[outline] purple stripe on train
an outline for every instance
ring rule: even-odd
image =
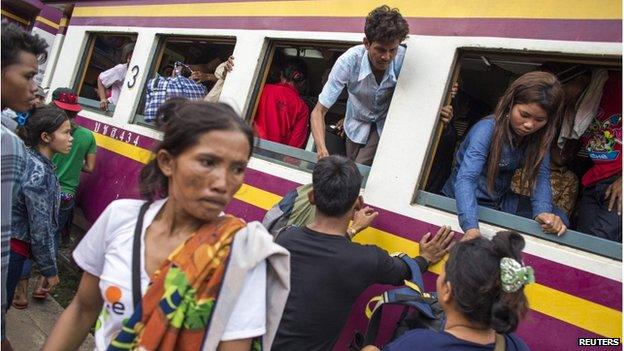
[[[44,31],[53,35],[55,35],[58,33],[58,29],[55,28],[47,24],[40,21],[35,21],[33,25],[34,28],[38,28]]]
[[[179,1],[174,4],[171,0],[133,0],[130,5],[176,5],[183,4],[206,3],[217,3],[240,2],[260,2],[266,0],[183,0]],[[91,0],[83,1],[76,1],[77,3],[76,8],[84,7],[105,6],[125,6],[129,5],[127,0],[115,0],[111,1]],[[271,0],[274,1],[294,1],[292,0]],[[293,0],[296,1],[306,1],[304,0]],[[78,3],[82,2],[83,4]]]
[[[531,19],[454,18],[406,18],[412,31],[410,34],[444,36],[476,36],[578,41],[622,42],[622,20]],[[70,25],[99,25],[122,26],[165,27],[196,28],[245,29],[287,30],[341,32],[362,32],[365,18],[355,17],[247,17],[243,16],[213,17],[136,17],[73,17]]]
[[[76,122],[86,128],[101,134],[123,142],[149,150],[152,150],[159,142],[158,140],[136,133],[111,125],[80,116],[76,116]]]

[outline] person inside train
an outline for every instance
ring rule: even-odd
[[[184,98],[190,100],[203,100],[207,92],[205,87],[201,84],[191,79],[193,72],[190,66],[182,62],[178,61],[173,64],[173,69],[169,77],[163,77],[159,75],[149,80],[146,85],[146,93],[144,113],[144,118],[145,122],[152,123],[156,121],[157,113],[158,109],[169,99],[177,97]]]
[[[60,202],[60,187],[51,158],[58,153],[66,154],[71,151],[72,144],[71,125],[65,112],[56,106],[47,105],[33,110],[25,125],[18,128],[18,133],[28,148],[25,172],[25,176],[20,185],[20,189],[13,203],[11,229],[12,233],[8,275],[7,280],[7,294],[8,304],[12,303],[16,287],[23,273],[24,263],[29,258],[36,262],[40,273],[44,277],[41,288],[41,293],[46,294],[59,283],[56,255],[58,250],[57,241],[57,219]]]
[[[364,30],[365,34],[362,44],[351,48],[338,58],[331,71],[311,115],[311,127],[319,159],[329,155],[325,139],[325,117],[328,111],[336,101],[345,87],[348,92],[346,115],[340,126],[346,134],[346,153],[348,157],[358,163],[371,166],[373,160],[388,110],[404,59],[406,48],[400,44],[409,34],[409,25],[396,8],[392,9],[385,5],[372,10],[367,16]],[[442,109],[441,118],[445,124],[452,118],[452,106],[446,106]]]
[[[246,223],[238,218],[221,214],[243,183],[247,164],[252,153],[254,132],[229,105],[178,99],[167,100],[158,113],[158,125],[165,135],[155,150],[155,157],[140,171],[140,193],[146,200],[125,199],[113,201],[95,222],[73,253],[74,260],[84,271],[76,296],[58,320],[42,350],[73,350],[78,348],[96,322],[95,337],[95,350],[123,350],[129,347],[153,350],[231,350],[270,349],[289,290],[289,253],[274,243],[270,234],[257,222]]]
[[[276,84],[265,84],[262,91],[253,123],[254,129],[260,138],[279,143],[299,148],[304,147],[308,137],[309,113],[308,107],[300,95],[300,90],[305,84],[307,77],[307,67],[304,61],[299,59],[290,59],[284,66],[280,75],[280,82]]]
[[[567,230],[567,216],[560,210],[553,207],[550,183],[550,151],[549,147],[556,135],[558,122],[561,113],[564,94],[560,83],[554,75],[546,72],[531,72],[523,75],[514,81],[499,100],[494,114],[484,118],[473,126],[457,151],[451,176],[442,189],[443,194],[456,200],[460,226],[466,234],[466,239],[480,235],[478,205],[490,207],[509,213],[517,213],[519,197],[510,190],[511,179],[516,169],[522,168],[531,189],[531,218],[537,221],[545,232],[561,235]]]
[[[59,153],[55,154],[52,159],[61,188],[61,202],[58,210],[57,231],[55,242],[57,250],[61,239],[69,235],[73,216],[74,200],[82,172],[92,172],[95,166],[95,158],[96,146],[95,139],[90,131],[75,124],[74,120],[81,108],[77,101],[77,96],[71,88],[57,88],[52,94],[52,103],[66,113],[72,126],[72,133],[73,139],[71,151],[67,154]],[[15,291],[13,306],[17,308],[25,308],[28,304],[28,285],[31,272],[32,261],[28,260],[24,262],[22,275]],[[41,275],[33,291],[33,297],[39,299],[47,299],[47,291],[43,288],[45,280]]]
[[[316,206],[314,219],[308,226],[290,226],[277,235],[276,243],[287,249],[291,255],[290,265],[291,269],[290,283],[291,288],[274,344],[274,350],[332,350],[358,296],[374,283],[400,285],[412,275],[407,263],[397,256],[391,256],[379,247],[351,242],[351,238],[357,230],[348,227],[355,212],[363,208],[363,198],[359,195],[362,177],[354,161],[342,156],[332,155],[318,161],[313,172],[312,190],[309,194],[309,202]],[[428,265],[439,261],[452,244],[453,234],[449,227],[441,227],[434,239],[427,233],[420,242],[420,255],[414,259],[422,272],[427,271]],[[373,210],[369,209],[367,216],[374,218]]]
[[[118,102],[119,96],[127,73],[130,60],[131,60],[134,49],[134,43],[127,43],[122,49],[122,62],[107,70],[99,74],[97,81],[97,90],[100,101],[100,109],[107,112],[109,103],[116,105]]]
[[[583,188],[578,206],[577,229],[582,232],[617,242],[622,242],[622,94],[622,71],[609,71],[608,75],[596,114],[581,138],[582,147],[588,151],[592,164],[582,177],[581,181]]]
[[[385,351],[406,350],[447,351],[473,351],[484,350],[529,351],[528,347],[522,339],[514,333],[528,310],[528,302],[524,289],[527,284],[534,282],[534,273],[532,267],[522,265],[521,252],[525,245],[523,237],[517,232],[499,232],[490,240],[480,237],[460,242],[451,249],[448,259],[436,281],[436,290],[439,303],[445,314],[446,320],[443,331],[420,328],[410,330],[381,349]],[[367,346],[361,351],[380,351],[376,346]]]
[[[572,148],[560,149],[555,140],[550,150],[550,180],[553,205],[560,209],[570,218],[576,203],[579,189],[579,180],[575,173],[570,170],[567,165],[573,158]],[[528,213],[524,217],[530,216],[531,206],[530,196],[531,190],[528,180],[524,175],[523,169],[518,169],[513,176],[510,189],[515,193],[520,195],[518,206]]]
[[[1,202],[0,210],[1,224],[0,228],[1,268],[1,290],[0,331],[1,349],[11,351],[12,347],[5,334],[6,324],[5,316],[7,305],[7,293],[6,289],[10,250],[10,241],[12,234],[12,205],[25,173],[27,152],[23,142],[14,132],[18,124],[6,113],[10,111],[25,112],[30,110],[37,90],[36,78],[39,63],[45,60],[46,50],[48,46],[44,39],[35,34],[28,33],[16,24],[2,21],[1,28],[1,85],[1,103],[2,113],[0,129],[1,172],[2,176],[0,180],[1,186],[0,192]]]

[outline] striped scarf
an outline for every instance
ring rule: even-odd
[[[206,224],[169,255],[161,267],[154,274],[151,284],[130,318],[124,322],[122,329],[108,347],[108,351],[135,350],[164,350],[196,351],[201,349],[203,341],[224,275],[232,241],[236,232],[245,226],[243,221],[231,216],[224,216],[209,224]]]

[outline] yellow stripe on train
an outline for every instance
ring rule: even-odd
[[[168,5],[164,4],[156,5],[96,6],[78,7],[73,12],[74,17],[200,17],[210,16],[223,17],[239,16],[262,17],[266,16],[329,17],[365,17],[371,9],[379,6],[379,1],[373,0],[342,1],[328,0],[315,1],[307,0],[297,1],[277,1],[219,2]],[[542,2],[537,7],[534,0],[486,1],[480,0],[467,0],[459,2],[454,0],[433,1],[387,0],[386,4],[392,7],[398,7],[405,17],[458,18],[516,18],[565,19],[621,19],[622,8],[619,0],[603,0],[598,7],[594,2],[582,0],[555,0]]]
[[[602,336],[622,338],[622,312],[569,294],[540,284],[535,283],[528,286],[526,290],[531,309]],[[419,244],[399,236],[374,228],[367,228],[355,237],[353,241],[364,244],[374,244],[389,252],[404,252],[412,257],[419,254]],[[148,150],[93,132],[98,146],[134,160],[146,164],[152,157],[152,153]],[[262,209],[267,210],[281,200],[281,196],[244,183],[241,188],[235,195],[236,199]],[[443,262],[439,263],[428,268],[432,273],[440,274]]]

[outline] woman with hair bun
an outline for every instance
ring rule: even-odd
[[[253,125],[258,137],[271,141],[299,148],[304,147],[308,137],[309,109],[301,97],[300,92],[305,86],[307,79],[307,67],[304,61],[300,59],[290,59],[280,74],[280,82],[276,84],[265,84],[259,102]]]
[[[448,261],[435,283],[439,302],[446,315],[446,321],[443,332],[426,329],[415,329],[408,332],[383,348],[384,351],[406,350],[417,351],[421,350],[434,351],[477,351],[495,350],[495,346],[507,351],[526,351],[530,349],[515,333],[519,323],[528,311],[528,304],[524,289],[525,285],[534,281],[532,268],[521,265],[521,252],[524,247],[524,239],[517,232],[498,232],[491,241],[482,237],[475,238],[457,243],[450,251]],[[367,346],[363,351],[378,350],[373,346]]]
[[[79,244],[73,254],[75,261],[84,271],[76,296],[58,320],[43,349],[48,350],[76,350],[94,325],[96,350],[201,350],[248,351],[253,348],[270,349],[289,290],[289,253],[273,242],[272,237],[259,222],[248,223],[222,212],[242,185],[247,163],[252,153],[253,132],[228,105],[172,98],[161,106],[157,114],[158,125],[164,133],[163,139],[155,151],[155,158],[144,167],[139,178],[140,194],[148,201],[127,199],[113,201],[104,211]]]

